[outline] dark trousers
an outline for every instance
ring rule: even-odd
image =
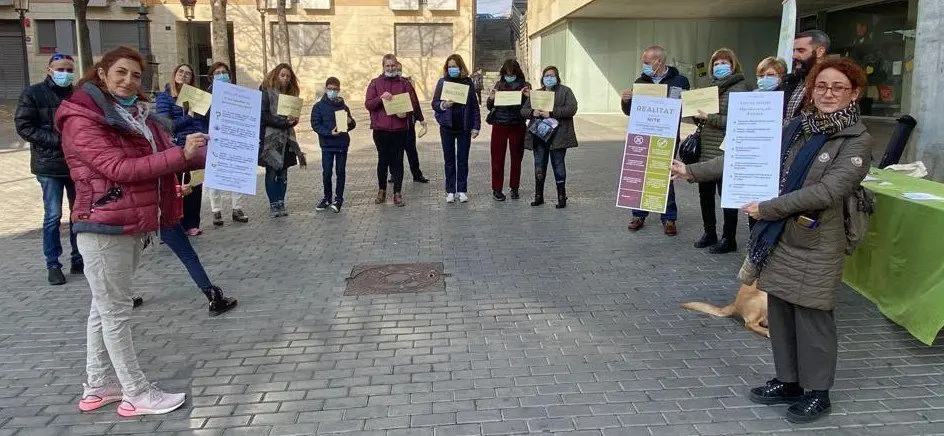
[[[423,176],[420,166],[417,147],[417,140],[416,136],[415,123],[410,123],[410,130],[404,146],[404,152],[406,156],[412,176],[414,180],[421,179]]]
[[[510,189],[518,189],[520,185],[520,179],[524,149],[524,141],[527,127],[523,124],[509,126],[496,124],[492,126],[492,131],[490,147],[491,161],[492,191],[500,191],[503,187],[506,150],[510,151],[510,164],[509,185]]]
[[[807,308],[790,303],[768,294],[768,324],[777,379],[788,383],[797,382],[806,390],[829,390],[834,384],[837,361],[837,335],[834,312]]]
[[[453,131],[441,127],[440,132],[443,150],[444,162],[445,184],[445,191],[448,193],[466,193],[468,188],[468,165],[469,153],[471,146],[471,131]]]
[[[47,268],[57,267],[62,268],[59,258],[62,253],[62,247],[60,239],[60,225],[62,214],[63,191],[65,191],[71,213],[76,196],[74,183],[69,177],[56,177],[36,176],[41,186],[44,209],[43,230],[43,250]],[[83,259],[79,252],[75,234],[72,230],[72,222],[70,216],[70,229],[71,261],[72,265],[83,265]]]
[[[717,235],[717,227],[715,207],[715,194],[721,195],[722,186],[721,181],[716,182],[699,183],[699,198],[705,233],[711,235]],[[722,237],[734,241],[736,234],[739,209],[723,208],[723,230]]]
[[[323,182],[324,190],[324,197],[329,203],[333,201],[340,204],[343,204],[346,175],[346,166],[347,152],[327,151],[322,150],[322,155]],[[333,169],[337,175],[337,184],[332,198],[332,175]]]
[[[161,239],[167,247],[171,249],[188,271],[192,279],[201,290],[209,289],[212,285],[208,276],[199,259],[198,255],[190,242],[183,226],[179,224],[174,226],[161,229],[160,232]]]
[[[202,205],[202,184],[192,186],[192,192],[183,198],[183,215],[180,223],[185,230],[195,229],[200,227],[200,216]]]
[[[667,221],[676,221],[678,217],[678,207],[676,201],[676,196],[674,188],[674,183],[670,181],[667,201],[666,212],[660,216],[663,223]],[[649,215],[649,211],[637,210],[633,209],[632,212],[633,216],[645,219]]]
[[[374,130],[373,137],[378,154],[377,173],[379,190],[386,190],[387,183],[388,169],[393,179],[394,188],[393,186],[394,193],[400,193],[402,189],[403,171],[403,157],[404,149],[409,139],[409,130],[395,132]]]
[[[283,206],[287,190],[287,176],[288,172],[287,169],[276,170],[266,166],[265,175],[265,188],[271,206]]]

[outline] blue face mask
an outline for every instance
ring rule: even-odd
[[[65,72],[59,71],[54,71],[52,74],[52,80],[57,86],[65,88],[70,86],[74,83],[75,77],[74,73]]]
[[[230,77],[228,73],[218,73],[214,78],[214,80],[223,82],[230,83]]]
[[[727,64],[720,64],[713,67],[713,74],[716,79],[722,79],[728,76],[732,73],[732,67]]]
[[[330,99],[332,100],[337,99],[339,92],[340,91],[332,90],[327,90],[326,92],[326,96]]]
[[[765,91],[772,91],[776,90],[780,83],[780,79],[776,77],[768,76],[763,77],[758,77],[757,81],[758,89]]]
[[[517,76],[504,76],[504,80],[508,83],[513,83],[517,80]]]
[[[450,78],[455,78],[459,77],[461,71],[459,67],[447,67],[447,72]]]
[[[557,85],[557,78],[554,76],[544,76],[542,80],[543,85],[547,88],[551,88]]]
[[[647,76],[652,77],[655,75],[655,71],[652,65],[647,63],[644,63],[642,69],[642,73]]]
[[[114,94],[112,95],[118,103],[124,107],[130,107],[134,105],[138,98],[137,94],[131,97],[124,98]]]

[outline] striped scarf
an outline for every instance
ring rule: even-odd
[[[802,113],[802,128],[806,138],[816,134],[822,134],[831,136],[846,128],[850,127],[858,123],[860,119],[860,109],[858,104],[854,102],[852,104],[838,111],[830,113],[823,113],[814,107],[809,108]]]

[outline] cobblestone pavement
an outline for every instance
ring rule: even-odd
[[[134,339],[145,373],[164,388],[188,392],[186,407],[164,416],[120,420],[113,407],[82,415],[75,409],[84,375],[85,329],[90,294],[84,280],[73,276],[65,287],[49,287],[45,283],[38,228],[41,212],[38,186],[28,173],[26,152],[0,153],[0,191],[4,206],[0,230],[0,280],[0,435],[126,434],[267,435],[343,433],[374,436],[437,435],[571,434],[584,436],[790,433],[829,434],[944,434],[944,346],[926,347],[883,317],[868,301],[844,289],[838,311],[840,362],[832,416],[813,425],[793,425],[780,418],[786,407],[756,406],[747,400],[747,390],[772,376],[769,341],[749,332],[736,320],[711,318],[681,310],[679,303],[698,299],[723,304],[733,298],[741,255],[712,256],[691,247],[701,230],[695,189],[679,185],[680,236],[665,238],[656,218],[638,234],[627,233],[628,212],[613,207],[621,147],[621,132],[584,119],[577,124],[582,146],[568,152],[570,208],[528,207],[534,176],[525,170],[522,200],[499,203],[490,199],[487,131],[473,144],[470,204],[448,205],[441,199],[442,159],[435,130],[421,141],[421,160],[431,185],[405,183],[406,208],[374,205],[375,154],[362,121],[349,162],[347,202],[341,214],[312,210],[321,195],[320,166],[314,152],[310,168],[290,170],[289,218],[268,219],[263,195],[248,200],[249,224],[211,228],[205,204],[205,234],[193,240],[214,281],[240,300],[239,308],[221,317],[208,318],[203,296],[195,289],[182,266],[163,245],[146,251],[134,285],[147,302],[134,313]],[[444,262],[447,291],[416,294],[342,297],[345,281],[355,264]],[[306,136],[304,148],[314,151],[316,143]]]

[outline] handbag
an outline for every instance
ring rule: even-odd
[[[695,132],[682,141],[679,147],[678,155],[680,160],[687,165],[696,163],[699,161],[701,153],[701,128],[699,127]]]
[[[549,144],[560,122],[552,118],[544,118],[542,119],[535,119],[530,123],[528,131],[536,137]]]

